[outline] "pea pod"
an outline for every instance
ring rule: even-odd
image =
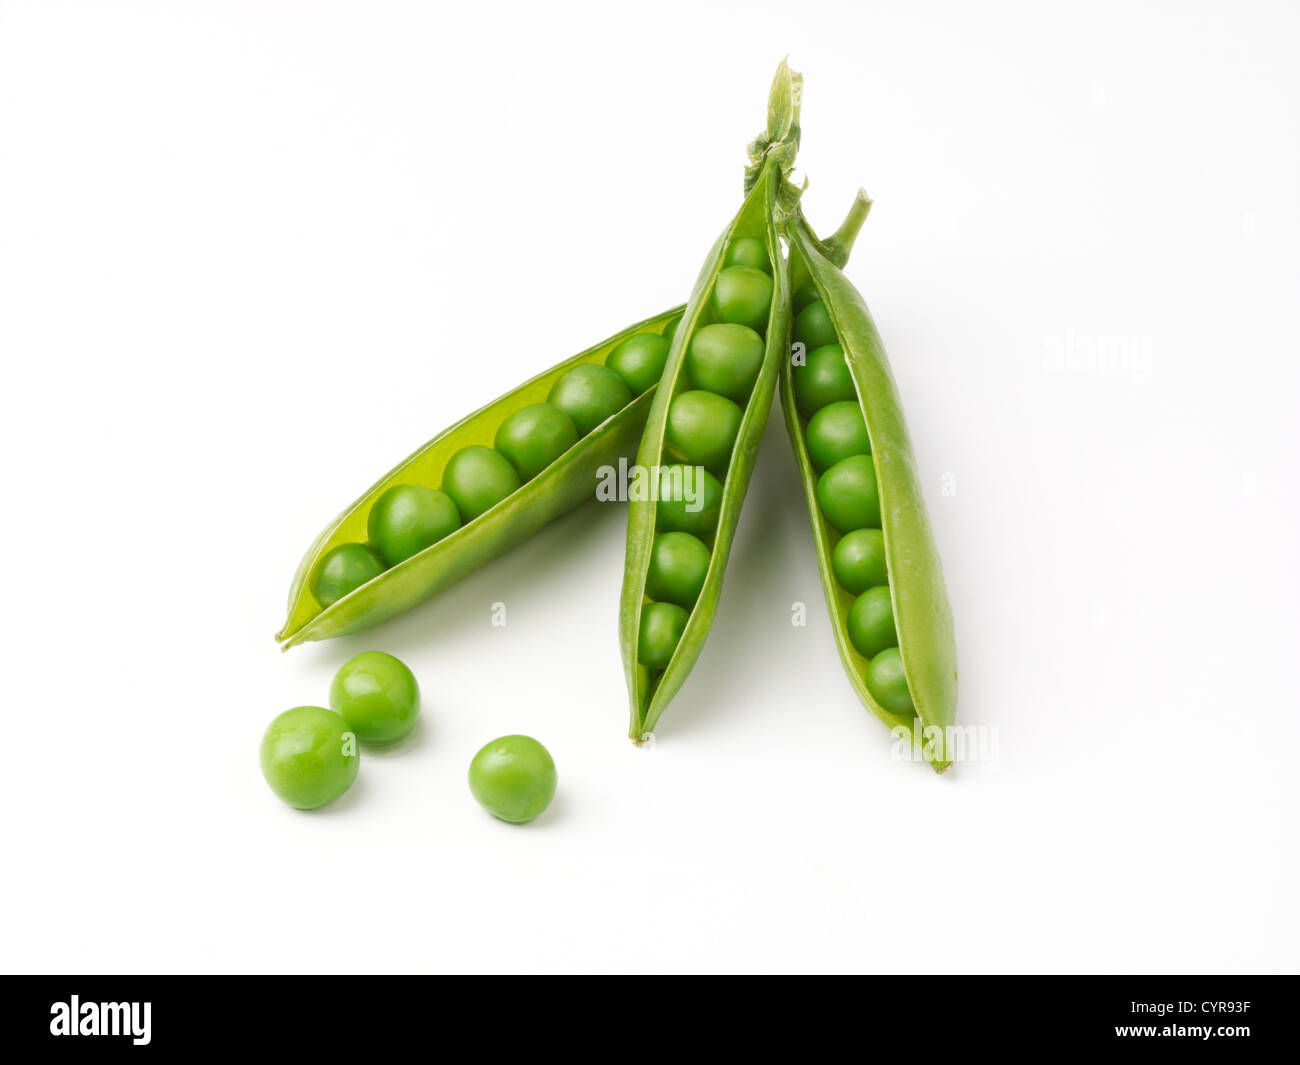
[[[797,211],[782,226],[791,250],[791,273],[804,305],[794,323],[794,359],[783,359],[781,379],[782,404],[810,512],[824,591],[843,665],[861,701],[888,726],[914,729],[918,717],[923,728],[923,754],[938,772],[951,766],[950,728],[956,715],[957,671],[953,623],[937,549],[930,528],[900,401],[881,340],[863,298],[833,261],[835,250],[820,243]]]
[[[697,661],[715,615],[729,553],[789,339],[791,317],[789,278],[776,221],[796,205],[799,192],[788,180],[798,145],[801,78],[782,63],[771,89],[766,133],[751,144],[744,203],[708,254],[674,338],[637,455],[637,472],[643,488],[630,499],[625,573],[620,602],[620,639],[629,693],[631,738],[643,743]],[[866,213],[856,206],[840,236],[850,245]]]
[[[658,365],[646,373],[647,347],[667,344],[658,338],[681,316],[681,306],[640,322],[535,377],[440,433],[377,481],[326,528],[303,557],[290,588],[287,619],[277,636],[282,648],[362,631],[408,610],[519,543],[550,522],[594,496],[599,470],[633,454],[651,404]],[[376,504],[409,487],[422,493],[386,527],[375,528]],[[611,414],[598,391],[617,375],[631,399]],[[551,416],[533,421],[507,443],[502,427],[534,412]],[[429,505],[429,528],[419,529],[420,506]],[[387,560],[375,547],[373,534],[391,546]],[[568,438],[552,430],[571,422]],[[406,535],[414,523],[424,540]],[[447,485],[449,471],[458,484]],[[509,460],[493,446],[509,451]]]

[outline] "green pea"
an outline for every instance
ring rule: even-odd
[[[850,593],[858,595],[870,588],[888,584],[884,534],[880,529],[861,528],[848,533],[842,537],[835,547],[831,559],[832,570],[838,583]]]
[[[658,528],[662,531],[680,531],[702,538],[712,537],[720,515],[723,486],[712,474],[700,467],[677,465],[666,465],[660,468],[656,518]]]
[[[666,532],[656,537],[652,546],[645,586],[649,598],[675,603],[687,609],[693,607],[704,585],[711,559],[711,552],[700,539],[686,532]]]
[[[523,407],[509,416],[498,429],[493,445],[512,465],[522,481],[529,481],[579,441],[578,432],[571,418],[565,412],[550,404],[540,403]]]
[[[915,709],[908,685],[900,651],[896,646],[881,651],[869,661],[865,674],[865,682],[872,697],[888,711],[905,716],[915,716]]]
[[[738,237],[731,243],[726,256],[724,266],[742,265],[760,270],[770,275],[773,271],[766,243],[761,239],[753,237]]]
[[[697,388],[725,396],[739,404],[746,403],[761,370],[765,353],[764,342],[757,332],[747,326],[729,323],[717,323],[699,327],[691,337],[685,361],[690,382]]]
[[[748,266],[730,266],[721,271],[716,279],[713,295],[713,306],[718,317],[722,322],[742,324],[758,330],[764,330],[768,320],[773,294],[773,279],[762,271]]]
[[[335,547],[324,555],[317,564],[311,579],[312,593],[322,607],[327,607],[386,570],[383,559],[367,544],[347,543]]]
[[[738,434],[743,416],[741,408],[728,398],[706,391],[696,390],[681,393],[671,403],[668,414],[666,438],[669,444],[685,462],[704,466],[711,470],[725,470]]]
[[[671,343],[674,336],[684,317],[680,315],[671,320],[662,331],[663,338]]]
[[[800,411],[809,416],[832,403],[857,399],[856,388],[842,348],[839,344],[831,344],[808,352],[804,365],[796,366],[793,371],[793,383],[796,402]]]
[[[859,595],[850,608],[847,621],[848,634],[851,642],[860,655],[869,658],[888,647],[897,646],[898,640],[890,588],[886,585],[871,588]]]
[[[820,472],[851,456],[870,454],[870,442],[863,414],[857,399],[831,403],[813,415],[807,427],[806,438],[809,454],[814,468]]]
[[[455,504],[446,493],[421,485],[397,485],[388,489],[374,503],[368,516],[368,534],[370,543],[387,565],[394,566],[443,538],[460,527],[460,517]]]
[[[794,323],[794,339],[804,344],[806,349],[810,351],[832,344],[838,343],[838,338],[831,322],[829,312],[824,301],[818,300],[807,305],[796,317]]]
[[[583,363],[571,369],[554,384],[548,397],[548,402],[565,412],[573,421],[580,435],[585,436],[600,424],[631,402],[632,394],[628,386],[617,373],[605,366],[592,363]]]
[[[495,739],[480,749],[471,761],[468,773],[469,787],[474,798],[493,816],[510,823],[525,823],[534,819],[547,809],[555,794],[557,778],[554,762],[546,748],[535,739],[522,735],[509,735]]]
[[[506,498],[521,487],[520,479],[514,468],[503,455],[491,448],[479,445],[470,445],[456,452],[448,462],[443,475],[443,489],[453,500],[464,521],[468,523]]]
[[[843,459],[822,474],[817,484],[816,495],[819,506],[830,525],[843,535],[857,529],[872,527],[879,528],[881,524],[880,500],[875,472],[870,456],[860,455]]]
[[[670,661],[680,640],[689,616],[686,610],[674,603],[656,602],[647,604],[642,608],[638,645],[638,661],[649,669],[656,670],[665,668]]]
[[[340,715],[323,707],[299,706],[278,715],[269,725],[260,743],[260,764],[265,779],[275,794],[286,803],[298,809],[314,809],[339,797],[348,790],[356,778],[359,762],[355,736]]]
[[[793,309],[796,315],[812,303],[823,299],[812,280],[808,280],[795,291],[792,299]]]
[[[372,651],[359,654],[348,660],[336,673],[330,688],[330,707],[346,721],[362,743],[387,744],[404,738],[414,726],[419,712],[420,698],[418,684],[411,670],[400,660],[388,654]]]
[[[634,395],[639,395],[658,383],[663,373],[670,347],[670,337],[641,333],[629,337],[611,352],[605,364],[621,377]]]

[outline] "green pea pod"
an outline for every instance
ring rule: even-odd
[[[313,594],[310,578],[323,557],[335,547],[366,542],[368,517],[373,503],[391,487],[409,484],[438,487],[449,459],[462,448],[473,445],[492,446],[497,429],[514,411],[546,400],[554,383],[579,364],[604,364],[612,351],[634,334],[661,334],[683,311],[680,306],[632,326],[535,377],[440,433],[377,481],[326,528],[303,557],[290,588],[287,619],[276,637],[283,650],[300,643],[347,635],[375,626],[426,600],[594,496],[600,470],[633,455],[651,405],[653,386],[595,427],[532,478],[495,505],[430,546],[387,569],[325,607]]]
[[[792,275],[797,286],[809,281],[816,292],[803,287],[811,306],[819,300],[825,311],[811,310],[806,329],[811,337],[830,327],[843,353],[851,381],[850,398],[835,404],[833,388],[808,400],[813,388],[804,388],[802,410],[792,359],[782,360],[781,391],[785,420],[804,483],[825,595],[844,667],[862,702],[890,728],[905,728],[913,737],[917,717],[922,727],[922,754],[939,773],[952,762],[950,729],[956,716],[957,670],[953,623],[937,549],[931,532],[900,401],[882,342],[864,300],[833,260],[835,250],[820,243],[798,211],[787,218],[783,229],[791,248]],[[853,495],[855,478],[868,485],[873,470],[879,519],[851,515],[838,495]],[[809,406],[820,406],[832,415],[823,426],[811,427]],[[810,434],[830,465],[818,474],[809,445]],[[867,442],[855,444],[851,434],[838,426],[865,423]],[[804,368],[817,375],[808,353],[796,342],[795,357],[805,356]],[[853,418],[852,400],[860,405],[861,419]],[[871,560],[883,541],[883,556]],[[820,379],[835,384],[833,373]]]
[[[636,458],[641,487],[630,499],[625,573],[620,602],[620,639],[629,693],[631,738],[644,742],[698,659],[715,615],[729,553],[782,364],[788,350],[791,319],[789,278],[776,223],[797,204],[799,190],[788,181],[799,141],[798,117],[802,78],[782,63],[771,90],[766,133],[751,143],[745,202],[707,256],[675,336]],[[680,513],[670,521],[656,497],[664,485],[660,470],[695,469],[694,486],[683,489],[686,498],[698,491],[699,521]],[[741,271],[740,282],[755,282],[755,265],[768,268],[770,303],[760,321],[720,280],[729,269]],[[739,347],[726,351],[726,344],[748,336],[752,326],[762,362],[748,362]],[[720,329],[739,330],[706,350],[693,346],[698,333]],[[722,483],[716,511],[701,498],[710,476]],[[866,213],[856,208],[841,234],[849,245]],[[721,440],[721,451],[713,449],[714,436]],[[698,441],[683,441],[688,430]]]

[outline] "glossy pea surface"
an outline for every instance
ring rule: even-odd
[[[586,436],[598,425],[625,407],[633,398],[631,389],[615,371],[604,365],[585,363],[575,367],[558,379],[551,390],[547,401],[565,412],[572,420],[581,436]]]
[[[856,398],[830,404],[813,415],[808,424],[806,438],[809,454],[815,469],[822,471],[849,457],[870,454],[870,443],[864,416]]]
[[[383,572],[387,567],[377,552],[366,544],[348,543],[333,548],[321,558],[311,578],[312,594],[323,607],[327,607]]]
[[[884,535],[881,529],[861,528],[848,533],[842,537],[833,550],[831,561],[833,573],[839,585],[854,595],[858,595],[870,588],[888,584]]]
[[[375,502],[368,516],[368,534],[370,543],[387,565],[393,566],[416,554],[460,527],[460,516],[455,503],[446,493],[420,485],[397,485],[384,492]]]
[[[314,809],[336,799],[347,791],[355,780],[359,764],[355,735],[340,715],[323,707],[299,706],[282,713],[271,722],[261,740],[259,755],[263,775],[273,792],[286,803],[298,809]]]
[[[638,642],[638,662],[653,670],[663,669],[669,664],[683,633],[689,616],[687,611],[677,604],[665,602],[654,602],[645,605],[642,610]]]
[[[608,357],[606,365],[618,375],[635,395],[639,395],[658,383],[663,373],[669,351],[671,337],[666,331],[664,337],[651,334],[636,334],[621,343]]]
[[[494,448],[507,459],[522,481],[531,480],[577,442],[579,438],[577,430],[571,418],[564,412],[550,403],[528,405],[512,413],[500,426],[494,440]]]
[[[687,374],[694,387],[724,396],[739,404],[746,403],[761,370],[765,353],[764,340],[755,330],[745,325],[726,323],[715,323],[699,327],[691,337],[685,360]]]
[[[666,532],[657,536],[652,546],[645,587],[647,595],[652,599],[675,603],[689,610],[694,605],[705,582],[711,559],[711,552],[700,539],[686,532]]]
[[[330,688],[330,707],[339,714],[362,742],[376,744],[393,743],[405,737],[415,725],[419,713],[420,697],[418,684],[411,670],[396,657],[382,652],[371,651],[359,654],[350,659],[337,671]]]
[[[742,409],[732,400],[708,391],[694,390],[682,393],[673,399],[669,409],[666,430],[666,440],[675,453],[688,463],[700,465],[714,471],[725,471],[743,419]]]
[[[871,588],[859,595],[850,608],[847,624],[850,641],[859,654],[871,658],[886,648],[897,646],[898,640],[890,590],[886,585]]]
[[[719,274],[715,282],[713,301],[714,310],[721,322],[742,324],[757,330],[764,329],[768,320],[774,288],[773,280],[769,274],[752,267],[740,265],[725,268]]]
[[[823,300],[817,300],[810,303],[796,315],[794,326],[794,339],[804,344],[809,351],[837,343],[838,339],[830,319],[829,312]]]
[[[868,664],[865,674],[865,683],[872,697],[885,709],[897,714],[914,715],[915,709],[909,688],[899,648],[895,646],[884,649],[874,656]]]
[[[716,528],[720,512],[724,486],[704,468],[672,464],[661,467],[658,488],[656,521],[660,531],[682,531],[703,539],[710,537]]]
[[[492,815],[504,821],[517,824],[531,821],[545,811],[550,804],[556,791],[557,777],[554,761],[545,747],[532,737],[517,734],[500,737],[483,746],[472,759],[468,773],[469,787],[474,798]]]
[[[792,298],[793,309],[796,315],[812,303],[823,299],[812,280],[807,280],[795,292]]]
[[[857,399],[856,389],[842,347],[838,344],[829,344],[808,352],[804,364],[794,367],[792,376],[796,403],[800,411],[809,417],[832,403]]]
[[[521,487],[520,477],[505,456],[491,448],[479,445],[470,445],[456,452],[448,462],[443,475],[443,490],[451,497],[465,522],[470,522]]]
[[[754,237],[739,237],[732,242],[727,252],[724,266],[745,266],[760,270],[770,275],[773,270],[765,241]]]
[[[881,523],[880,501],[876,477],[870,456],[861,455],[847,458],[831,467],[819,479],[815,490],[818,504],[830,525],[842,534],[858,529],[870,527],[879,528]]]

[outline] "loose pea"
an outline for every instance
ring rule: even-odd
[[[706,391],[697,390],[680,393],[671,403],[668,414],[666,439],[676,453],[688,463],[701,465],[712,470],[725,470],[743,418],[741,408],[728,398]]]
[[[569,414],[545,402],[524,407],[511,414],[498,429],[493,445],[512,465],[522,481],[529,481],[553,462],[578,441],[578,432]]]
[[[844,535],[834,549],[831,560],[832,570],[838,583],[850,593],[859,595],[868,589],[888,583],[884,536],[880,529],[861,528]]]
[[[359,764],[356,737],[339,714],[321,707],[299,706],[278,715],[269,725],[260,743],[260,765],[267,783],[279,798],[297,809],[314,809],[343,795],[355,780]]]
[[[796,401],[799,410],[808,417],[832,403],[857,399],[856,388],[842,348],[839,344],[831,344],[808,352],[804,365],[796,366],[793,371],[793,382]]]
[[[765,242],[756,237],[739,237],[734,240],[728,250],[724,265],[729,266],[742,265],[760,270],[770,275],[773,271]]]
[[[796,316],[794,324],[794,339],[804,344],[809,351],[829,345],[837,343],[838,339],[830,319],[829,313],[824,301],[818,300],[809,304]]]
[[[868,589],[855,600],[849,611],[847,625],[850,641],[858,652],[869,659],[886,648],[897,646],[898,640],[890,590],[888,586],[879,586]]]
[[[809,421],[806,437],[809,454],[815,469],[820,472],[851,456],[870,454],[870,442],[863,414],[857,399],[833,403],[821,409]]]
[[[748,266],[730,266],[720,272],[715,282],[713,305],[721,322],[742,324],[758,330],[764,330],[767,323],[773,295],[773,279],[762,271]]]
[[[454,502],[446,493],[420,485],[396,485],[384,492],[373,505],[368,516],[368,534],[370,543],[388,566],[393,566],[416,554],[459,528],[460,517]]]
[[[764,342],[757,332],[743,324],[717,323],[699,327],[691,338],[686,357],[686,368],[691,383],[697,388],[725,396],[739,404],[746,403],[761,370],[765,353]]]
[[[684,630],[689,616],[686,610],[674,603],[655,602],[646,604],[642,609],[638,647],[638,662],[653,670],[664,669],[671,659]]]
[[[382,558],[368,545],[356,543],[346,543],[333,548],[321,558],[313,574],[311,582],[313,594],[322,607],[327,607],[383,572],[386,568]]]
[[[823,299],[812,280],[808,280],[797,289],[792,299],[793,309],[796,314],[802,311],[810,304]]]
[[[879,651],[869,662],[865,674],[865,680],[868,690],[877,703],[889,711],[906,716],[915,716],[915,708],[908,686],[900,651],[896,646]]]
[[[606,361],[606,365],[620,376],[635,395],[639,395],[658,383],[663,371],[669,351],[671,337],[640,333],[629,337],[611,352]]]
[[[381,652],[364,652],[348,660],[336,673],[330,688],[330,707],[346,721],[362,743],[383,744],[392,743],[405,737],[414,726],[419,712],[420,699],[418,684],[411,670],[397,658]]]
[[[464,520],[468,523],[510,495],[521,486],[519,476],[506,458],[494,449],[479,445],[470,445],[456,452],[448,462],[443,475],[443,489],[452,498]]]
[[[704,468],[679,465],[661,466],[657,496],[657,525],[661,531],[681,531],[704,539],[713,535],[719,517],[723,492],[722,484]]]
[[[565,412],[573,421],[580,435],[585,436],[601,423],[627,405],[633,397],[629,387],[617,373],[605,366],[592,363],[584,363],[573,368],[556,381],[548,397],[548,402]]]
[[[645,586],[646,593],[650,598],[677,604],[689,610],[694,605],[705,582],[712,554],[700,539],[686,532],[666,532],[656,537],[652,546]]]
[[[510,823],[524,823],[532,820],[546,810],[555,795],[557,776],[554,763],[546,748],[533,738],[521,735],[509,735],[493,740],[478,751],[471,762],[468,773],[469,787],[475,799],[493,816]]]
[[[844,459],[827,470],[817,482],[816,495],[819,506],[830,525],[842,534],[858,529],[872,527],[879,528],[881,523],[880,503],[875,472],[870,456],[860,455]]]

